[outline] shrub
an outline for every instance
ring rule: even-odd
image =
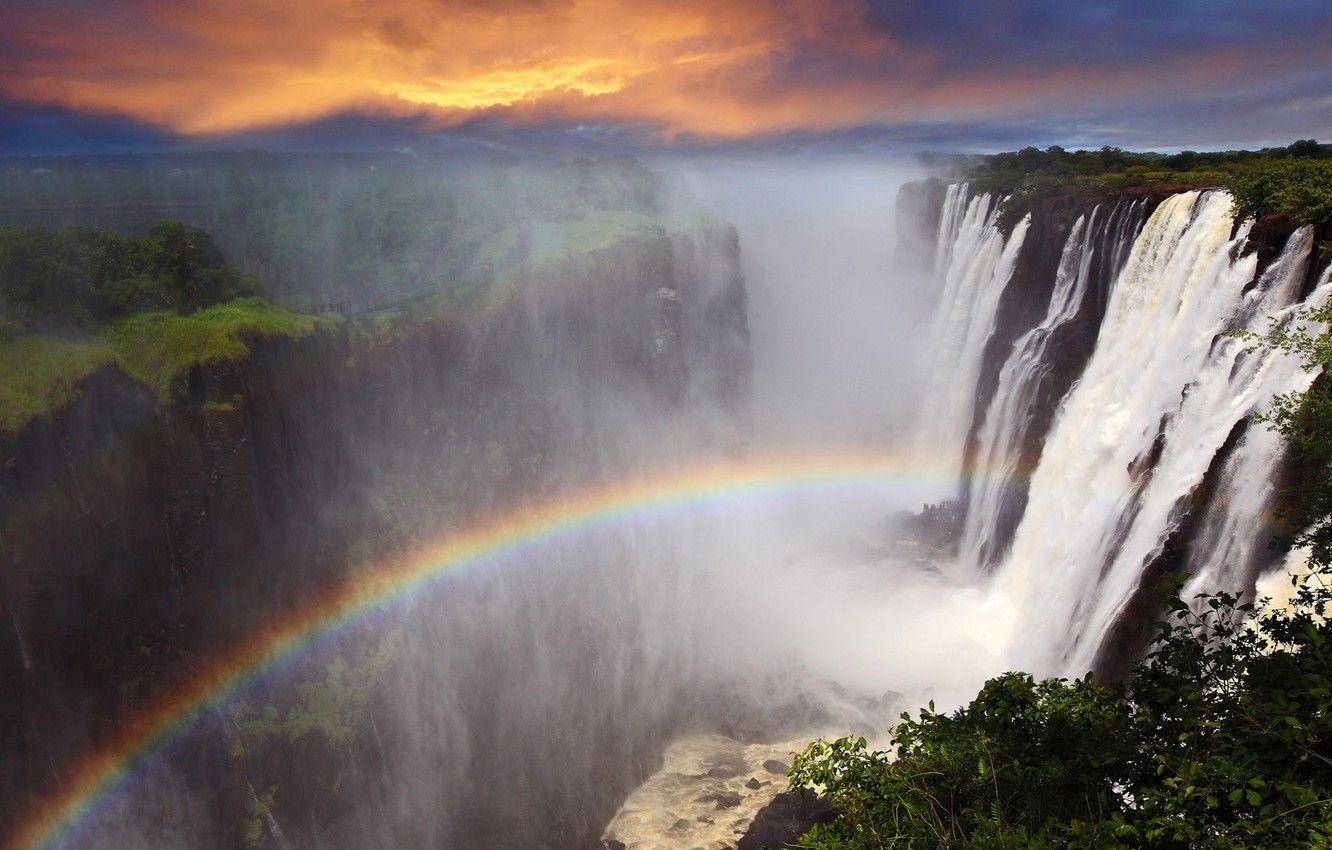
[[[256,295],[260,290],[254,279],[229,266],[211,238],[204,230],[165,220],[154,225],[143,240],[86,227],[64,228],[57,230],[18,226],[0,227],[0,300],[10,321],[28,327],[93,327],[134,313],[151,310],[190,312],[235,298]]]
[[[1292,158],[1258,162],[1238,169],[1230,176],[1229,187],[1235,198],[1237,218],[1258,217],[1269,214],[1284,214],[1300,222],[1322,223],[1332,219],[1332,159]]]
[[[989,681],[970,705],[946,715],[929,708],[895,728],[893,752],[871,752],[863,739],[813,743],[792,765],[792,785],[823,788],[839,817],[806,836],[801,846],[817,848],[1087,847],[1218,848],[1318,846],[1332,835],[1332,630],[1325,618],[1330,595],[1323,570],[1299,581],[1290,607],[1262,606],[1257,612],[1228,595],[1201,597],[1195,608],[1178,601],[1161,627],[1156,647],[1124,687],[1058,679],[1040,682],[1013,672]]]

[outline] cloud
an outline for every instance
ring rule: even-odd
[[[362,0],[130,0],[116,5],[73,0],[0,0],[0,13],[9,24],[0,38],[0,95],[12,101],[50,105],[79,113],[124,116],[148,127],[196,138],[309,126],[346,113],[431,131],[478,124],[518,128],[595,125],[645,128],[655,138],[697,143],[796,134],[1042,121],[1095,123],[1098,116],[1157,115],[1203,103],[1258,81],[1292,104],[1320,96],[1304,82],[1332,68],[1325,43],[1332,34],[1332,12],[1322,4],[1275,2],[1260,17],[1238,2],[1122,2],[835,0],[406,0],[385,5]],[[1326,121],[1326,109],[1291,110],[1288,123]]]
[[[342,111],[380,112],[393,117],[422,111],[444,126],[489,110],[507,110],[517,121],[553,116],[655,120],[666,129],[738,133],[796,124],[814,91],[793,96],[776,76],[784,56],[794,51],[841,51],[877,57],[892,52],[889,38],[837,4],[729,0],[713,3],[591,1],[482,4],[412,0],[379,7],[357,0],[293,3],[286,0],[231,0],[182,4],[136,2],[113,13],[87,7],[73,15],[66,4],[28,6],[12,11],[3,93],[12,98],[85,110],[123,113],[188,134],[228,132],[316,119]],[[829,119],[846,116],[849,95],[830,90]],[[710,118],[699,107],[704,98],[713,101]]]

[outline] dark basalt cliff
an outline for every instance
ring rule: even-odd
[[[635,464],[635,440],[649,441],[671,421],[688,420],[700,445],[726,448],[743,426],[750,365],[745,295],[734,229],[714,223],[676,236],[624,241],[540,277],[512,282],[512,293],[459,319],[421,318],[388,328],[324,330],[297,341],[254,341],[252,355],[240,363],[196,368],[168,404],[111,365],[82,382],[76,402],[0,442],[0,566],[4,603],[0,621],[0,823],[11,823],[36,795],[60,786],[81,755],[209,656],[409,541]],[[619,800],[611,780],[581,817],[590,841]],[[604,753],[620,770],[636,761],[622,753]],[[556,793],[532,806],[573,806]],[[624,438],[627,416],[641,433]],[[530,819],[550,824],[550,811]]]

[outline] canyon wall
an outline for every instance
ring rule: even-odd
[[[111,364],[82,382],[69,406],[0,441],[0,565],[5,605],[0,642],[0,819],[11,820],[36,794],[59,786],[83,752],[112,734],[133,709],[161,698],[204,657],[291,611],[304,601],[395,552],[511,506],[659,461],[673,450],[725,451],[742,438],[750,367],[745,295],[735,231],[715,221],[668,235],[627,240],[499,285],[493,296],[460,314],[341,324],[299,339],[255,339],[242,362],[196,366],[163,400]],[[668,719],[651,717],[620,735],[591,728],[569,747],[602,747],[595,757],[566,752],[572,772],[557,759],[530,767],[551,793],[474,793],[432,826],[434,842],[469,834],[480,824],[526,846],[590,844],[659,742],[647,729]],[[493,679],[481,651],[469,671],[453,671],[472,705],[462,708],[478,739],[488,723],[519,724],[483,695]],[[245,782],[203,757],[196,766],[218,812],[245,810]],[[574,641],[608,639],[600,609],[561,623]],[[333,846],[368,840],[364,811],[359,822],[318,828]],[[223,815],[201,821],[195,839],[235,844],[234,824]],[[477,788],[501,786],[501,746],[494,763],[471,768]],[[573,715],[532,718],[554,742]],[[568,652],[569,677],[590,676],[588,657]],[[617,697],[597,695],[613,714]]]

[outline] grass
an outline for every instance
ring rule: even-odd
[[[144,313],[116,322],[92,337],[72,338],[40,333],[0,336],[0,435],[14,435],[31,420],[56,413],[78,398],[80,382],[102,367],[113,363],[152,389],[163,403],[169,400],[176,381],[195,365],[236,362],[249,358],[254,341],[282,338],[298,340],[320,330],[339,326],[344,320],[336,316],[315,316],[289,311],[257,297],[229,301],[184,316],[173,312]]]
[[[554,271],[630,239],[664,235],[662,225],[652,217],[638,212],[603,210],[590,213],[582,217],[560,220],[532,220],[523,227],[527,244],[526,256],[522,256],[519,248],[520,228],[516,225],[510,225],[495,232],[479,246],[465,276],[466,280],[502,281],[521,273],[529,274]]]
[[[73,339],[46,334],[32,333],[0,340],[0,435],[12,435],[33,419],[62,408],[78,398],[80,382],[116,359],[115,352],[101,340]]]
[[[557,267],[600,251],[610,249],[620,242],[630,239],[665,235],[661,225],[648,216],[631,211],[600,211],[585,218],[556,222],[539,222],[534,235],[531,265],[536,269]]]
[[[250,355],[252,341],[281,338],[301,339],[321,327],[337,325],[342,320],[292,312],[258,298],[245,298],[223,303],[184,316],[169,312],[143,313],[113,324],[102,334],[128,373],[151,387],[163,401],[169,399],[174,381],[196,365],[242,361]]]

